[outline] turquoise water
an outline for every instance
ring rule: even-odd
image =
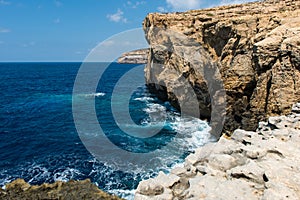
[[[113,117],[111,110],[111,96],[115,85],[122,75],[137,65],[120,64],[112,63],[102,76],[95,93],[78,95],[78,99],[83,105],[92,98],[95,99],[95,105],[98,121],[107,137],[117,147],[130,152],[145,153],[158,150],[170,143],[179,148],[185,148],[185,153],[178,157],[175,153],[162,151],[160,155],[160,163],[151,169],[141,168],[130,171],[124,171],[98,159],[86,149],[76,130],[72,113],[72,94],[74,82],[81,63],[0,63],[0,166],[0,186],[3,187],[7,183],[17,178],[23,178],[32,184],[38,184],[60,180],[65,181],[72,179],[80,180],[89,178],[103,190],[131,199],[139,181],[156,175],[160,169],[168,173],[172,166],[182,163],[187,154],[210,140],[208,132],[209,128],[207,123],[195,118],[182,117],[169,103],[158,100],[154,95],[150,94],[144,85],[137,87],[130,98],[129,109],[132,120],[143,128],[151,127],[150,119],[153,113],[159,114],[163,112],[166,120],[163,125],[163,129],[156,135],[150,138],[140,139],[124,133],[118,126]],[[106,156],[114,157],[116,153],[113,149],[107,149]]]

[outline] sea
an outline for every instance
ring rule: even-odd
[[[104,72],[94,92],[78,94],[73,94],[74,84],[82,63],[51,63],[0,63],[0,187],[5,188],[5,184],[21,177],[31,184],[52,183],[56,181],[81,180],[88,178],[101,189],[109,193],[117,195],[126,199],[133,199],[135,191],[140,181],[156,176],[160,170],[167,174],[175,166],[181,166],[186,156],[197,148],[214,140],[209,133],[210,127],[208,123],[199,119],[181,115],[170,103],[159,100],[155,95],[150,93],[144,83],[136,88],[130,95],[129,103],[123,102],[122,97],[118,99],[120,105],[128,108],[131,119],[138,125],[140,133],[152,128],[158,124],[152,123],[151,118],[163,115],[162,127],[158,133],[148,138],[139,138],[135,136],[131,136],[118,126],[112,111],[112,95],[119,96],[114,91],[115,86],[123,75],[138,66],[134,64],[98,63],[97,67],[106,67]],[[90,150],[78,131],[74,119],[74,99],[83,104],[93,101],[98,122],[101,129],[115,147],[105,149],[105,156],[111,158],[117,155],[120,149],[130,152],[142,154],[162,149],[171,142],[174,147],[185,150],[179,157],[174,151],[161,150],[159,154],[159,161],[156,165],[149,168],[141,166],[134,167],[130,170],[117,167]],[[143,77],[143,70],[135,72]],[[127,88],[126,81],[121,87]],[[92,130],[93,134],[98,134],[96,130]],[[124,160],[125,164],[130,161]]]

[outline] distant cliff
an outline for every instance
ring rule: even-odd
[[[174,84],[174,80],[179,81],[183,78],[187,80],[196,93],[202,118],[211,118],[211,108],[217,103],[211,101],[216,93],[209,92],[207,80],[201,77],[204,73],[194,67],[195,62],[199,65],[205,65],[214,62],[218,67],[220,76],[214,78],[223,83],[226,94],[226,117],[224,131],[229,131],[239,128],[250,130],[255,130],[259,121],[263,121],[273,115],[287,114],[290,110],[293,103],[300,101],[300,0],[268,0],[261,2],[257,2],[240,5],[225,6],[201,10],[196,10],[180,13],[169,13],[165,14],[151,13],[145,19],[143,25],[146,37],[151,46],[148,63],[145,69],[146,82],[152,92],[156,93],[160,98],[170,101],[174,106],[179,108],[178,101],[189,102],[184,84]],[[192,62],[186,58],[188,53],[186,47],[195,45],[196,42],[200,47],[195,49],[201,53],[200,60]],[[159,29],[175,31],[188,37],[192,41],[180,41],[180,37],[164,32]],[[174,91],[180,91],[175,96]]]
[[[129,52],[123,53],[118,59],[118,63],[125,64],[146,64],[148,60],[149,49],[138,49],[140,50],[136,50]]]

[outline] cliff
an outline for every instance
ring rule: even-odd
[[[146,64],[148,60],[149,49],[138,49],[140,50],[135,50],[130,52],[126,52],[121,55],[118,59],[118,63],[123,64]]]
[[[76,181],[72,180],[68,182],[63,182],[59,181],[52,184],[45,183],[41,185],[31,185],[27,183],[22,179],[18,179],[6,185],[5,191],[0,188],[0,199],[26,200],[39,199],[54,199],[67,200],[76,199],[81,200],[85,199],[88,200],[92,199],[97,200],[121,200],[121,198],[108,194],[102,191],[95,185],[91,183],[89,179],[82,181]]]
[[[293,103],[300,100],[300,0],[269,0],[261,2],[257,2],[240,5],[225,6],[201,10],[196,10],[180,13],[169,13],[165,14],[151,13],[145,19],[143,25],[146,37],[151,47],[148,63],[145,69],[146,82],[151,91],[157,94],[161,99],[170,101],[175,107],[180,108],[180,102],[187,103],[191,102],[191,96],[187,94],[190,90],[187,85],[191,86],[195,93],[200,111],[200,117],[212,120],[217,117],[212,125],[213,130],[222,127],[222,117],[226,117],[223,132],[229,132],[238,128],[249,130],[255,130],[259,121],[264,120],[271,116],[289,113]],[[213,110],[213,108],[226,107],[224,112],[220,109]],[[212,88],[218,84],[218,88]]]
[[[300,102],[292,108],[293,112],[286,116],[274,117],[270,117],[268,121],[259,123],[259,128],[254,132],[236,129],[230,138],[223,135],[217,143],[208,144],[198,149],[187,157],[183,167],[174,168],[169,175],[160,172],[158,177],[142,181],[139,185],[135,196],[135,200],[148,200],[157,199],[161,200],[182,199],[221,199],[225,200],[240,199],[249,199],[253,200],[257,199],[266,200],[289,199],[296,200],[300,199],[300,152],[299,148],[300,138]]]

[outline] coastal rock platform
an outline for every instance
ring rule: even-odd
[[[184,166],[175,168],[167,175],[161,172],[156,178],[145,180],[139,184],[135,197],[136,200],[149,200],[193,199],[197,200],[202,199],[221,199],[225,200],[240,199],[260,199],[264,200],[285,199],[291,199],[296,200],[300,199],[300,103],[293,106],[292,113],[286,116],[271,117],[265,122],[260,122],[258,128],[255,132],[238,129],[234,131],[231,137],[223,135],[217,143],[210,143],[196,150],[195,153],[189,155],[185,160]]]

